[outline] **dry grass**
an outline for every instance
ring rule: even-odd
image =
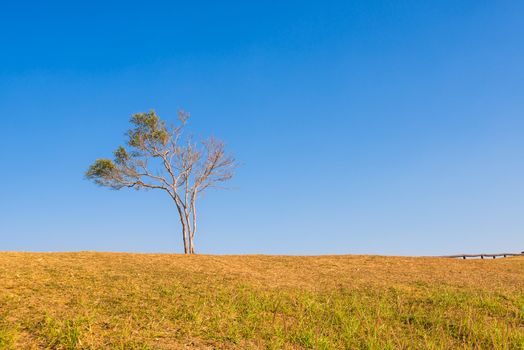
[[[222,349],[355,349],[395,349],[399,348],[428,349],[474,348],[483,349],[524,349],[524,258],[467,261],[431,258],[414,258],[359,256],[288,257],[278,256],[196,256],[90,253],[0,253],[0,349],[177,349],[181,348]]]

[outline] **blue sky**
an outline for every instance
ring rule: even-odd
[[[176,210],[163,192],[113,191],[98,187],[82,178],[87,167],[95,158],[106,157],[123,141],[130,114],[154,108],[163,119],[173,119],[180,107],[192,113],[191,128],[196,135],[215,135],[223,139],[242,164],[230,190],[209,192],[200,201],[200,231],[196,241],[198,253],[210,253],[435,255],[464,252],[519,251],[524,249],[524,10],[521,1],[345,1],[247,2],[243,1],[175,2],[4,2],[0,14],[0,250],[49,251],[99,250],[103,251],[182,252]]]

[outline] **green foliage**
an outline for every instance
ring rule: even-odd
[[[86,173],[86,178],[96,180],[100,178],[109,179],[113,175],[116,170],[116,167],[112,160],[106,159],[97,159],[94,164],[91,165]]]
[[[97,159],[94,164],[90,166],[85,175],[87,179],[92,180],[97,184],[103,186],[109,186],[117,188],[122,187],[114,181],[119,175],[119,171],[114,162],[108,159]]]
[[[114,153],[114,160],[106,159],[99,159],[87,169],[86,178],[93,181],[100,186],[106,186],[115,189],[119,189],[125,187],[132,187],[139,189],[144,187],[144,182],[140,179],[136,170],[138,164],[142,164],[142,168],[148,162],[143,159],[158,157],[160,150],[166,146],[173,138],[173,132],[168,130],[166,123],[159,118],[155,111],[144,113],[138,113],[133,115],[130,121],[132,127],[126,134],[128,138],[127,143],[130,148],[130,152],[124,147],[120,145]],[[183,125],[186,119],[180,119]]]
[[[129,146],[134,147],[138,149],[143,150],[149,147],[154,147],[157,143],[164,146],[169,142],[171,136],[166,126],[166,122],[160,120],[160,119],[154,110],[146,113],[138,113],[133,115],[130,121],[135,127],[127,132]]]
[[[120,146],[114,153],[115,159],[115,163],[121,165],[125,164],[130,160],[130,156],[129,155],[124,147]]]

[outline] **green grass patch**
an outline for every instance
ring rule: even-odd
[[[220,349],[524,349],[524,260],[518,259],[474,263],[443,260],[369,257],[315,257],[307,258],[257,257],[192,257],[85,253],[81,254],[17,254],[0,256],[0,276],[6,283],[0,287],[0,349],[174,349],[187,348]]]

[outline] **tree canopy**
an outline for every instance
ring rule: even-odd
[[[178,123],[168,126],[166,122],[160,119],[154,110],[149,112],[134,114],[130,121],[132,126],[126,134],[127,139],[126,146],[120,146],[115,150],[113,159],[98,159],[87,169],[86,178],[99,185],[117,190],[124,188],[145,189],[157,189],[165,191],[174,201],[180,217],[185,253],[194,253],[194,238],[197,226],[196,202],[201,192],[212,187],[219,187],[233,177],[236,164],[234,157],[225,153],[224,143],[216,138],[209,138],[196,143],[185,131],[189,114],[180,110],[178,114]]]

